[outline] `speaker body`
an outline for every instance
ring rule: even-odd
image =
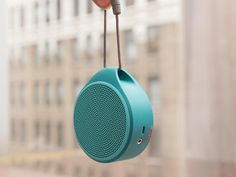
[[[129,159],[134,157],[141,153],[145,149],[149,142],[151,135],[153,124],[153,117],[152,108],[147,96],[134,78],[124,70],[120,70],[116,68],[105,68],[94,75],[81,91],[77,99],[74,112],[74,128],[77,139],[81,147],[89,157],[98,162],[106,163]]]

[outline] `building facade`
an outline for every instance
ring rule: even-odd
[[[12,156],[12,165],[18,166],[56,175],[73,176],[84,176],[91,177],[95,176],[152,177],[182,176],[181,166],[183,162],[181,156],[183,143],[178,140],[182,137],[181,126],[178,122],[182,120],[181,105],[181,81],[182,83],[179,33],[180,27],[180,0],[122,0],[123,10],[120,21],[121,31],[122,59],[124,68],[133,74],[147,92],[152,102],[155,115],[155,123],[152,140],[147,150],[138,158],[124,162],[106,165],[98,164],[87,158],[75,141],[72,122],[73,118],[73,109],[76,97],[80,90],[92,75],[102,68],[103,58],[103,12],[90,1],[74,0],[10,0],[8,4],[9,23],[8,34],[10,78],[9,86],[10,92],[10,146],[9,151]],[[107,55],[109,66],[118,66],[117,59],[115,29],[115,18],[109,11],[108,28],[108,42]]]
[[[236,88],[236,33],[235,34],[236,23],[235,19],[236,15],[236,2],[233,0],[220,1],[208,0],[209,1],[202,0],[192,1],[186,0],[186,20],[185,25],[186,29],[186,81],[186,136],[186,172],[188,176],[195,177],[234,177],[236,174],[236,155],[235,151],[236,143],[235,139],[236,131],[235,127],[236,123],[236,112],[235,108],[236,102],[236,96],[235,92]]]

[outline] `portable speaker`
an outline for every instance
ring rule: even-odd
[[[152,108],[147,96],[134,78],[127,72],[123,70],[115,68],[105,68],[94,75],[81,91],[77,99],[74,112],[74,128],[76,136],[81,147],[88,156],[98,162],[106,163],[129,159],[134,157],[141,153],[145,149],[149,142],[153,125],[153,117]]]

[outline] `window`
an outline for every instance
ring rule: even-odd
[[[39,83],[37,80],[34,85],[34,102],[35,104],[39,104],[40,92]]]
[[[125,5],[128,6],[134,5],[134,0],[125,0]]]
[[[74,15],[76,18],[79,14],[79,0],[72,0],[73,2]]]
[[[154,114],[157,114],[160,108],[160,84],[158,79],[154,77],[154,78],[149,79],[149,93],[151,104],[152,102],[153,110]],[[160,149],[159,140],[160,134],[159,127],[154,127],[154,128],[152,132],[152,140],[154,140],[150,142],[150,156],[155,156],[159,155]]]
[[[107,59],[109,59],[112,53],[113,48],[112,47],[113,43],[111,43],[112,41],[112,35],[111,33],[107,33],[106,42],[106,53]],[[99,49],[99,56],[103,61],[104,49],[104,45],[103,47],[104,41],[104,36],[105,35],[101,34],[99,40],[99,45],[98,43]],[[108,60],[107,62],[109,62]]]
[[[25,83],[22,82],[20,85],[19,93],[20,99],[20,103],[21,105],[25,104]]]
[[[99,39],[99,43],[98,46],[100,47],[99,50],[99,55],[102,59],[103,58],[104,52],[104,44],[103,46],[104,42],[104,34],[101,34]],[[107,41],[106,40],[106,42],[107,42]]]
[[[12,119],[11,122],[11,141],[13,141],[13,143],[16,139],[16,124],[14,119]]]
[[[50,104],[51,98],[51,92],[50,83],[48,80],[45,85],[45,102],[48,106]]]
[[[88,177],[94,177],[95,176],[95,172],[94,168],[89,168],[88,171]]]
[[[36,161],[33,165],[33,167],[35,170],[39,170],[41,166],[41,165],[40,161]]]
[[[75,134],[73,134],[73,140],[72,147],[75,147],[73,148],[78,149],[79,148],[79,144],[77,140],[77,138]]]
[[[158,168],[155,168],[151,170],[149,170],[149,172],[148,177],[157,177],[162,176],[161,173],[160,167],[156,167]]]
[[[45,63],[49,63],[50,57],[49,46],[49,42],[45,42],[44,54],[45,62]]]
[[[159,142],[161,142],[160,139],[160,134],[159,127],[154,127],[152,131],[152,141],[150,141],[149,150],[149,154],[151,157],[156,156],[158,156],[160,151],[160,146]]]
[[[134,35],[132,30],[127,30],[129,31],[125,31],[124,34],[124,45],[125,49],[124,47],[125,54],[128,60],[129,59],[135,59],[136,55],[137,55],[137,51],[136,49]]]
[[[14,17],[15,19],[15,9],[13,8],[12,7],[9,11],[9,16],[10,28],[14,28],[15,22]]]
[[[15,49],[15,53],[14,53],[16,61],[18,62],[21,54],[20,50],[21,52],[20,47],[16,47]]]
[[[48,173],[49,171],[52,167],[52,162],[48,161],[43,163],[44,164],[43,169],[44,172]]]
[[[73,39],[72,42],[72,55],[75,61],[79,61],[80,52],[79,41],[78,39]]]
[[[33,46],[33,56],[35,65],[39,65],[41,60],[39,59],[41,58],[39,53],[39,49],[38,45],[34,45],[36,46]]]
[[[51,142],[51,125],[49,121],[48,121],[45,126],[45,140],[46,144],[50,144]]]
[[[50,21],[50,0],[46,0],[46,5],[45,3],[46,9],[45,17],[46,19],[45,20],[48,24]]]
[[[151,26],[153,27],[149,27],[148,30],[148,35],[147,33],[148,39],[148,43],[147,45],[148,49],[148,53],[151,54],[157,54],[160,48],[160,30],[159,26]]]
[[[14,54],[14,50],[12,47],[11,50],[10,48],[8,52],[9,54],[9,58],[8,56],[9,60],[9,65],[12,69],[13,68],[15,63],[15,61],[14,57],[15,59]]]
[[[73,102],[75,102],[77,97],[79,94],[81,89],[80,86],[80,82],[77,80],[75,80],[73,84],[73,89],[74,89],[72,93],[74,94],[72,95],[74,99],[73,98]]]
[[[56,96],[57,102],[59,105],[63,103],[64,99],[64,86],[62,81],[58,81],[57,83],[56,90]]]
[[[103,171],[101,176],[104,177],[110,177],[110,173],[106,170]]]
[[[16,90],[15,85],[16,84],[12,83],[10,85],[10,101],[13,106],[15,104]]]
[[[13,61],[15,60],[15,51],[13,47],[10,49],[9,50],[9,58],[11,61],[13,65]]]
[[[25,122],[23,119],[21,122],[20,128],[21,126],[20,130],[21,128],[20,140],[21,138],[21,143],[24,143],[26,139],[26,129]]]
[[[26,48],[27,47],[23,46],[20,48],[20,55],[19,53],[20,57],[19,55],[20,64],[24,64],[22,63],[26,60],[27,54]]]
[[[35,121],[34,126],[35,133],[34,136],[36,140],[38,140],[40,136],[40,125],[39,121]]]
[[[74,168],[73,177],[80,177],[81,175],[81,171],[80,167],[76,167]],[[91,177],[93,176],[88,176]]]
[[[34,12],[33,10],[34,16],[34,24],[37,25],[38,25],[39,21],[39,6],[38,2],[35,2],[34,7]]]
[[[87,14],[91,14],[93,11],[93,4],[91,0],[88,0],[87,3]]]
[[[86,39],[86,58],[90,60],[91,58],[92,60],[93,54],[93,50],[92,39],[91,35],[88,35]]]
[[[61,176],[65,175],[65,169],[64,165],[60,164],[57,166],[57,174],[59,175],[63,175]]]
[[[157,78],[153,78],[149,79],[149,94],[150,98],[153,108],[154,112],[157,112],[159,110],[160,106],[160,86],[159,82]]]
[[[61,62],[63,57],[64,57],[64,49],[63,42],[62,41],[58,41],[57,44],[57,53],[56,60],[59,62]]]
[[[57,15],[57,20],[60,20],[61,18],[61,0],[57,0],[56,3],[57,1],[56,5],[57,3],[57,14],[56,17]]]
[[[24,27],[25,23],[25,13],[23,5],[20,9],[20,24],[22,28]]]
[[[58,147],[63,147],[64,143],[64,128],[62,123],[60,121],[57,126],[57,143]]]

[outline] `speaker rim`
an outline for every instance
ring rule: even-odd
[[[126,150],[128,148],[130,139],[131,139],[132,129],[132,122],[129,107],[127,104],[128,104],[125,99],[121,92],[114,86],[111,84],[107,82],[101,81],[95,81],[85,86],[81,91],[77,98],[74,110],[74,114],[73,123],[75,135],[78,143],[83,151],[91,158],[96,161],[104,163],[107,163],[118,160],[123,154]],[[98,84],[106,86],[113,90],[117,95],[121,101],[123,106],[124,106],[126,117],[126,131],[124,139],[119,149],[112,155],[105,158],[99,158],[90,154],[91,153],[87,152],[81,144],[79,138],[79,136],[76,130],[76,126],[75,121],[77,114],[78,104],[80,96],[82,95],[84,91],[90,87]]]

